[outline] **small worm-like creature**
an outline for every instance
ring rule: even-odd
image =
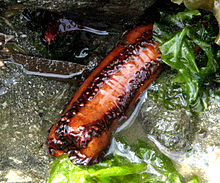
[[[128,32],[125,36],[125,40],[109,53],[105,58],[84,82],[72,98],[65,109],[62,116],[57,123],[51,127],[47,142],[50,154],[56,157],[64,153],[67,153],[72,161],[77,164],[82,164],[86,165],[96,163],[100,160],[103,155],[103,152],[107,147],[109,143],[111,134],[117,124],[119,119],[136,100],[139,96],[159,74],[162,70],[160,55],[161,55],[157,44],[152,37],[152,32],[153,24],[148,24],[150,25],[139,26]]]
[[[46,26],[46,30],[44,34],[44,37],[48,44],[52,44],[50,43],[55,40],[55,39],[60,33],[64,33],[78,31],[84,31],[99,35],[108,35],[108,33],[107,31],[103,31],[89,27],[81,25],[76,24],[74,21],[68,19],[62,18],[63,19],[59,19],[53,22],[51,22]]]

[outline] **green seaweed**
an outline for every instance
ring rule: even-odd
[[[208,105],[208,100],[207,83],[212,83],[215,78],[214,72],[215,74],[219,68],[219,60],[218,58],[219,48],[217,45],[213,45],[214,40],[216,31],[210,23],[210,25],[206,25],[211,18],[208,14],[203,16],[198,10],[186,10],[177,14],[169,15],[171,14],[166,15],[166,13],[161,13],[163,16],[159,22],[154,24],[154,38],[158,41],[160,45],[159,47],[162,53],[162,61],[171,67],[171,69],[176,70],[178,75],[172,81],[179,84],[183,90],[187,103],[187,107],[193,112],[199,112],[205,109]],[[195,48],[198,47],[200,53],[196,53]]]
[[[97,183],[105,183],[124,182],[129,183],[133,182],[146,183],[182,183],[184,182],[182,178],[175,168],[171,160],[164,155],[158,152],[154,149],[144,142],[139,140],[137,144],[132,146],[128,146],[127,144],[123,144],[119,141],[116,142],[116,144],[123,148],[117,153],[114,156],[112,155],[106,160],[101,163],[94,165],[89,166],[75,165],[71,162],[66,154],[59,156],[53,163],[51,167],[51,171],[50,176],[48,183],[70,183],[72,182],[77,183],[81,182],[88,183],[96,182]],[[128,153],[133,154],[133,158],[137,159],[137,162],[132,162],[131,158],[127,158],[123,152],[125,149]]]

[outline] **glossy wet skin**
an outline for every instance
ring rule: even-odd
[[[117,124],[119,117],[123,116],[130,105],[132,105],[136,99],[141,93],[156,77],[162,69],[160,62],[160,54],[158,50],[158,45],[152,39],[152,25],[146,25],[137,27],[126,34],[126,41],[116,47],[100,64],[85,81],[74,96],[65,109],[61,118],[51,129],[48,138],[47,144],[51,155],[58,156],[63,153],[67,153],[72,161],[78,164],[85,164],[85,165],[98,162],[101,158],[105,149],[108,145],[111,133],[114,128]]]

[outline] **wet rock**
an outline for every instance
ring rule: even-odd
[[[8,0],[4,0],[0,3],[4,4],[5,7],[14,6],[14,7],[20,5],[28,7],[46,9],[51,10],[62,11],[66,11],[72,9],[74,6],[76,9],[85,8],[89,8],[108,12],[114,14],[118,13],[119,14],[130,14],[131,12],[136,13],[138,13],[138,8],[140,13],[142,11],[146,8],[151,6],[155,1],[156,0],[146,0],[148,1],[140,0],[123,0],[119,1],[115,0],[111,1],[105,0],[99,1],[101,0],[82,0],[78,1],[60,0],[20,0],[14,1]]]
[[[48,154],[48,150],[45,145],[48,133],[48,131],[53,123],[59,118],[64,105],[69,99],[73,92],[74,87],[71,89],[69,84],[31,75],[26,75],[21,68],[22,67],[16,65],[7,63],[7,68],[0,70],[0,139],[1,143],[0,144],[0,173],[1,175],[0,182],[16,182],[18,181],[23,182],[27,181],[34,182],[46,182],[48,176],[50,163],[52,159]],[[39,117],[39,113],[45,114]]]

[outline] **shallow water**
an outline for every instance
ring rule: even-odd
[[[1,177],[0,182],[46,182],[49,175],[50,165],[53,159],[49,154],[45,144],[49,129],[54,122],[58,119],[62,111],[64,105],[75,91],[77,87],[66,83],[24,73],[21,67],[12,63],[7,63],[5,67],[1,67],[0,78],[0,117],[0,142],[0,160],[1,164],[0,171]],[[212,98],[209,108],[198,116],[194,117],[185,109],[168,110],[153,100],[151,93],[158,89],[164,78],[168,78],[165,71],[142,97],[141,101],[133,114],[128,127],[119,128],[115,135],[124,136],[130,143],[135,143],[137,139],[141,139],[156,145],[159,149],[176,163],[178,168],[182,173],[186,177],[192,174],[196,174],[203,178],[204,182],[209,182],[218,183],[218,173],[213,171],[218,168],[219,164],[220,128],[219,124],[220,118],[220,104]]]
[[[46,182],[49,175],[50,165],[53,159],[49,154],[45,144],[47,137],[49,128],[54,124],[61,114],[64,106],[78,87],[66,82],[61,82],[43,77],[36,76],[25,73],[21,66],[11,63],[6,63],[6,65],[0,67],[0,182]],[[192,174],[196,174],[203,178],[203,182],[220,183],[218,172],[213,171],[219,169],[220,159],[220,104],[212,97],[209,108],[196,117],[192,116],[184,107],[186,105],[180,89],[176,87],[175,91],[170,91],[169,95],[173,96],[175,105],[171,107],[169,103],[165,107],[159,102],[155,96],[164,83],[169,83],[173,76],[172,72],[166,70],[157,80],[144,95],[141,101],[130,119],[130,125],[119,128],[116,132],[115,136],[124,136],[130,143],[135,143],[137,139],[141,139],[153,144],[176,163],[178,170],[186,177]],[[134,20],[126,22],[121,21],[118,25],[113,23],[110,30],[114,33],[109,37],[96,38],[91,36],[92,41],[91,44],[97,46],[88,57],[84,61],[91,70],[96,66],[97,60],[101,60],[107,52],[111,50],[120,38],[126,27],[136,24]],[[35,48],[34,42],[28,42],[33,37],[37,37],[39,33],[23,28],[26,25],[21,14],[13,18],[17,21],[16,30],[6,29],[10,34],[15,34],[20,45],[28,54],[39,56],[41,55],[40,51]]]

